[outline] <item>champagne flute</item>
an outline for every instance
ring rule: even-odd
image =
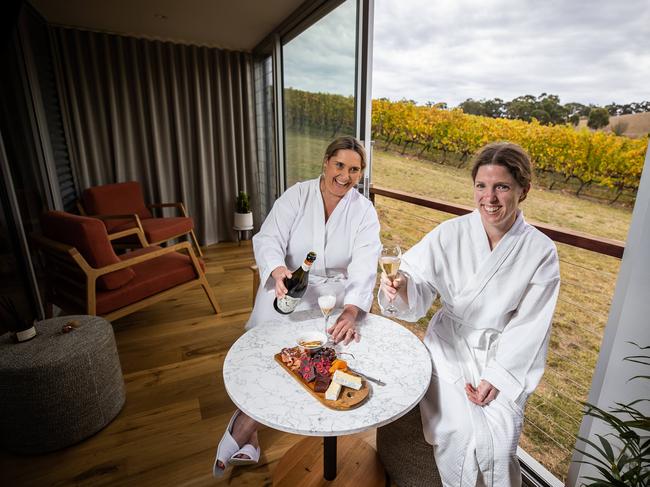
[[[326,336],[329,336],[327,332],[328,326],[328,320],[336,304],[336,296],[330,294],[327,294],[319,296],[318,301],[319,306],[322,313],[324,317],[324,321],[325,327],[324,329]]]
[[[401,260],[401,250],[399,245],[383,245],[380,258],[380,264],[384,272],[392,282],[397,276]],[[391,300],[385,311],[387,315],[395,315],[398,311]]]

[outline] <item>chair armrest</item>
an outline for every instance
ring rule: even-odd
[[[169,208],[173,207],[179,209],[180,213],[185,217],[188,216],[185,208],[183,202],[177,202],[175,203],[162,203],[150,204],[146,205],[148,209],[152,210],[156,209]]]
[[[135,227],[122,231],[107,234],[110,241],[130,235],[136,234],[142,247],[148,247],[148,243],[145,237],[145,233],[138,215],[136,214],[119,214],[117,215],[91,215],[91,217],[99,219],[103,221],[112,220],[133,220]]]
[[[87,215],[92,218],[96,218],[102,220],[126,220],[131,219],[135,221],[135,222],[139,222],[139,216],[136,214],[126,214],[104,215],[99,215],[96,214],[92,215]]]
[[[94,270],[81,254],[75,247],[59,242],[38,234],[31,234],[30,238],[40,249],[53,251],[62,254],[66,254],[72,258],[85,273]]]
[[[108,234],[109,241],[111,241],[125,237],[131,235],[136,235],[142,247],[148,247],[149,245],[143,233],[140,228],[136,226],[132,228],[121,231]]]
[[[42,235],[32,233],[29,238],[39,247],[48,247],[63,253],[69,253],[74,250],[76,250],[75,247],[53,240]]]
[[[77,210],[81,216],[87,216],[87,214],[80,199],[76,199],[75,203]]]
[[[258,267],[257,265],[252,265],[251,264],[250,269],[253,273],[253,307],[255,302],[257,293],[260,283],[260,279]]]

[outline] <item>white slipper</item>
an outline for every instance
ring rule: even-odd
[[[237,409],[231,418],[227,427],[219,443],[216,454],[215,460],[213,466],[213,477],[217,478],[223,475],[233,455],[236,455],[240,449],[237,443],[233,438],[231,434],[232,428],[240,412]],[[217,465],[219,460],[226,468],[222,469]],[[245,451],[241,453],[248,454]]]
[[[260,456],[260,447],[255,447],[251,444],[245,444],[242,448],[235,453],[233,455],[228,462],[232,465],[240,466],[245,465],[250,465],[258,463]],[[247,458],[236,458],[240,454],[249,456]]]

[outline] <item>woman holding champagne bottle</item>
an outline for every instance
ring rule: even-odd
[[[309,275],[308,284],[296,309],[317,309],[319,294],[335,295],[337,306],[343,306],[342,313],[328,330],[334,342],[359,340],[356,324],[361,313],[369,311],[372,304],[377,264],[381,247],[379,236],[379,221],[373,205],[355,189],[366,167],[366,153],[360,142],[353,137],[345,136],[336,139],[327,147],[323,160],[323,170],[320,177],[294,185],[278,198],[259,231],[253,238],[255,258],[260,272],[261,282],[247,328],[256,326],[272,315],[293,311],[296,302],[284,299],[288,291],[285,279],[290,279],[294,270],[301,268]],[[219,444],[213,470],[215,476],[221,476],[228,464],[252,464],[258,462],[257,422],[236,410]],[[315,260],[309,266],[304,257],[311,252],[315,252]]]
[[[432,318],[424,338],[434,366],[430,387],[420,404],[424,437],[434,448],[435,460],[445,487],[481,487],[521,486],[521,477],[516,452],[523,421],[523,411],[527,400],[538,384],[543,372],[552,318],[559,290],[559,263],[555,246],[549,238],[524,221],[519,203],[525,199],[530,187],[531,167],[528,155],[516,144],[498,143],[486,146],[476,156],[472,172],[476,210],[469,214],[443,222],[403,255],[399,271],[393,279],[383,274],[379,302],[382,308],[394,306],[400,319],[414,321],[426,315],[436,297],[440,296],[442,307]]]

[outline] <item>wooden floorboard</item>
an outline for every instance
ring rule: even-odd
[[[224,390],[222,367],[225,356],[232,343],[242,334],[251,309],[252,295],[252,273],[248,267],[254,262],[250,242],[224,243],[209,247],[205,250],[206,275],[224,312],[220,315],[214,315],[206,295],[198,288],[115,321],[113,325],[126,386],[126,404],[116,419],[96,435],[76,445],[46,455],[20,456],[0,452],[0,486],[113,486],[126,485],[149,486],[271,486],[273,471],[279,460],[301,437],[265,428],[258,433],[263,450],[261,460],[257,466],[232,469],[219,480],[213,479],[211,471],[218,440],[235,408]],[[374,430],[357,436],[374,447]]]

